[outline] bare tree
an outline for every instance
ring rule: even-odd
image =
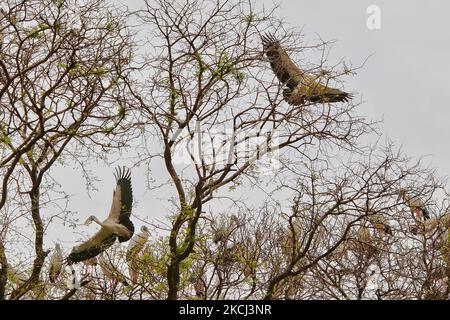
[[[301,156],[309,156],[308,145],[318,144],[318,148],[334,145],[349,149],[355,148],[356,139],[371,128],[353,113],[355,105],[303,105],[294,107],[286,104],[280,94],[281,88],[262,52],[261,35],[266,32],[278,32],[286,45],[295,54],[295,47],[289,46],[299,39],[292,31],[283,30],[283,24],[270,12],[255,11],[252,3],[247,1],[161,1],[146,1],[146,9],[138,13],[145,25],[150,27],[151,43],[154,49],[148,56],[146,62],[149,75],[135,94],[143,120],[161,140],[162,150],[149,153],[151,157],[160,156],[176,191],[177,212],[171,217],[172,223],[169,240],[170,256],[167,273],[169,299],[177,299],[180,280],[180,263],[192,254],[196,239],[196,229],[205,204],[214,199],[214,194],[222,187],[233,182],[251,170],[257,160],[265,157],[275,151],[293,149]],[[351,71],[341,66],[341,70],[328,69],[329,81]],[[185,150],[186,167],[181,171],[177,166],[177,154]],[[322,60],[315,68],[317,72],[325,68]],[[326,44],[322,43],[313,48],[325,50]]]
[[[31,274],[25,282],[11,293],[11,299],[18,299],[36,285],[47,253],[43,248],[44,224],[42,217],[42,184],[47,173],[57,160],[61,161],[70,154],[68,146],[76,142],[76,148],[96,144],[106,148],[123,144],[120,138],[111,139],[107,136],[121,130],[120,125],[126,114],[126,107],[123,95],[125,88],[123,79],[127,76],[131,54],[131,39],[125,23],[125,18],[103,1],[96,0],[80,5],[72,1],[26,1],[13,0],[5,2],[7,7],[0,21],[2,40],[0,67],[0,100],[2,111],[0,118],[0,169],[3,173],[0,200],[0,209],[4,208],[9,193],[27,197],[22,204],[29,209],[34,230],[34,245],[35,257]]]
[[[130,18],[103,0],[89,0],[79,7],[74,0],[42,1],[7,0],[0,19],[0,117],[0,171],[3,177],[0,192],[0,298],[57,299],[448,299],[450,287],[449,200],[444,181],[432,170],[404,156],[393,144],[365,146],[360,138],[376,136],[376,124],[358,115],[356,92],[352,101],[331,103],[303,101],[294,107],[283,99],[283,86],[274,74],[260,38],[268,33],[279,39],[281,45],[313,79],[337,88],[358,69],[343,62],[331,66],[327,61],[331,48],[328,42],[305,43],[302,34],[288,28],[277,16],[276,9],[260,10],[257,3],[245,0],[167,0],[143,1],[145,7]],[[130,150],[135,165],[145,164],[151,177],[153,167],[163,168],[167,181],[149,181],[148,188],[169,200],[167,220],[149,223],[150,236],[143,250],[133,256],[132,271],[123,246],[113,245],[99,257],[81,263],[79,279],[63,271],[61,282],[50,284],[46,276],[44,234],[53,219],[45,214],[47,207],[63,204],[56,215],[67,221],[74,219],[64,206],[69,201],[63,189],[58,195],[58,181],[52,180],[51,169],[66,162],[79,164],[79,169],[94,186],[85,166],[86,160],[96,157],[110,161],[114,151]],[[419,199],[432,215],[427,221],[417,217],[416,210],[400,197],[401,191]],[[28,251],[20,255],[10,254],[13,241],[25,243]],[[138,22],[139,37],[131,32],[130,21]],[[138,38],[142,45],[139,55],[133,54]],[[71,279],[80,286],[68,288],[64,282]],[[249,201],[254,190],[264,195]]]

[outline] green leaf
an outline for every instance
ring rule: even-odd
[[[107,135],[111,134],[113,131],[114,127],[107,127],[104,129],[104,133]]]
[[[120,119],[124,119],[126,114],[126,110],[125,105],[121,103],[119,106],[118,115],[118,116]]]
[[[76,135],[78,130],[75,128],[66,128],[64,131],[66,135],[71,136],[72,136],[72,137]]]
[[[91,71],[91,74],[99,76],[102,76],[106,74],[107,72],[107,70],[105,68],[101,67],[97,68],[96,68]]]

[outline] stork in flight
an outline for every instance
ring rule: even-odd
[[[129,169],[118,167],[114,175],[116,179],[116,187],[113,193],[112,205],[107,219],[101,222],[94,216],[89,217],[84,224],[89,224],[93,221],[102,227],[95,235],[81,245],[74,247],[66,260],[69,265],[95,257],[111,246],[118,237],[119,242],[126,242],[133,236],[134,230],[134,226],[130,219],[133,198],[132,196],[131,173]]]
[[[298,106],[308,102],[315,103],[323,103],[346,102],[351,99],[352,95],[335,88],[329,87],[319,82],[318,77],[308,73],[300,68],[292,61],[287,53],[281,46],[280,41],[271,34],[262,35],[263,48],[264,52],[268,58],[272,69],[279,81],[286,87],[283,91],[284,100],[291,105]]]
[[[421,221],[430,219],[430,214],[429,212],[422,201],[416,197],[411,197],[407,192],[405,189],[403,189],[399,191],[399,195],[397,201],[402,200],[403,200],[405,204],[409,207],[416,220],[420,222]]]

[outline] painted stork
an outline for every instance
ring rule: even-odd
[[[430,214],[429,212],[422,201],[416,197],[412,197],[408,194],[406,190],[402,189],[401,191],[400,189],[399,195],[397,201],[403,200],[406,205],[410,208],[411,212],[414,216],[417,221],[427,220],[430,219]]]
[[[200,276],[195,280],[194,285],[194,287],[197,298],[202,299],[204,299],[206,295],[206,288],[205,283],[202,277]]]
[[[141,226],[141,232],[137,234],[130,240],[126,256],[126,260],[128,264],[129,268],[129,273],[132,283],[137,283],[138,277],[138,267],[136,261],[136,257],[143,249],[145,244],[148,240],[150,234],[149,229],[145,226]]]
[[[60,274],[62,270],[63,263],[63,259],[60,245],[58,242],[55,246],[55,249],[53,254],[50,260],[49,277],[51,283],[55,283],[56,280]]]
[[[386,218],[381,214],[372,214],[374,215],[370,215],[368,219],[369,221],[372,225],[380,234],[384,234],[392,236],[393,234],[392,229],[386,220]]]
[[[113,196],[111,208],[107,219],[101,222],[94,216],[89,217],[84,224],[89,224],[94,221],[101,226],[101,229],[91,238],[82,244],[73,248],[67,260],[68,265],[95,257],[108,248],[115,242],[116,238],[121,242],[126,242],[133,236],[134,230],[134,226],[130,219],[133,198],[132,196],[131,173],[129,169],[119,167],[114,174],[116,179],[116,188],[113,192]]]
[[[287,53],[281,46],[280,41],[271,34],[262,35],[263,50],[269,60],[272,69],[279,81],[288,88],[283,89],[283,99],[291,105],[297,106],[308,102],[315,103],[323,103],[346,102],[352,97],[351,94],[347,93],[335,88],[331,88],[319,82],[319,77],[312,75],[301,69],[292,61]]]

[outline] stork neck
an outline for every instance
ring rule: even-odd
[[[93,221],[99,225],[103,227],[103,224],[95,217],[93,217]]]

